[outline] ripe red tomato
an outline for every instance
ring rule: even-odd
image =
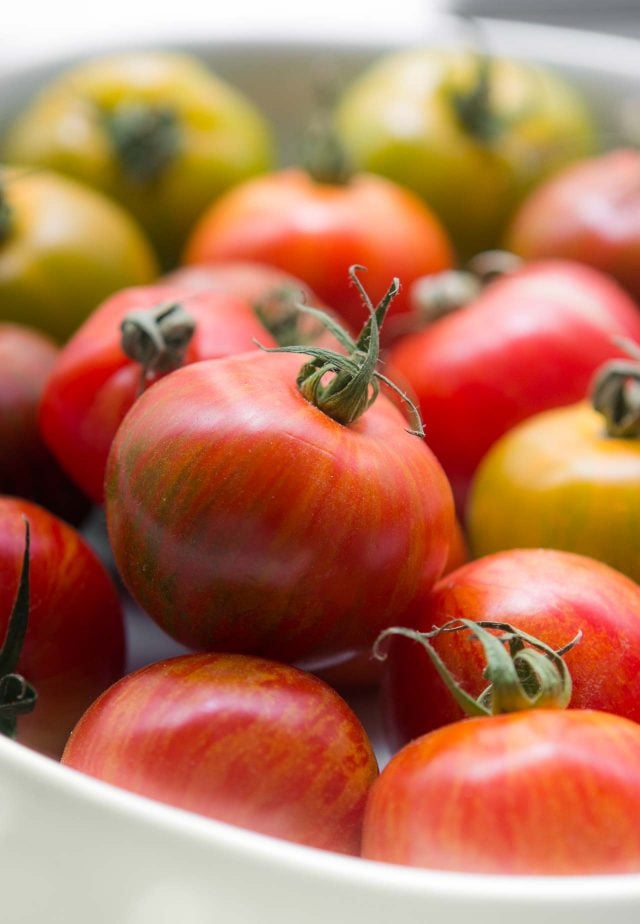
[[[0,494],[10,494],[32,499],[71,522],[79,522],[88,511],[88,503],[63,472],[44,444],[38,428],[38,408],[45,383],[58,357],[58,348],[49,338],[39,332],[20,325],[0,323]]]
[[[382,394],[353,424],[340,423],[307,400],[296,386],[300,357],[258,352],[187,366],[156,384],[137,401],[118,430],[109,459],[106,484],[106,513],[111,544],[122,577],[139,604],[172,636],[189,647],[231,650],[270,655],[293,661],[313,654],[361,648],[373,641],[380,629],[393,623],[439,576],[446,561],[453,525],[451,492],[440,466],[422,440],[409,432],[401,414]]]
[[[439,581],[411,622],[422,633],[459,617],[476,621],[507,622],[557,650],[567,645],[581,630],[583,638],[563,657],[573,680],[572,708],[604,710],[640,722],[640,586],[611,568],[584,556],[554,550],[520,549],[500,553],[471,561]],[[392,637],[384,670],[384,706],[390,738],[395,746],[463,717],[463,712],[450,695],[420,643],[401,637]],[[473,697],[478,697],[488,683],[483,675],[485,663],[482,647],[467,632],[445,633],[432,640],[433,646],[458,683]]]
[[[414,866],[479,873],[567,875],[640,872],[640,726],[626,719],[594,711],[535,710],[454,723],[410,743],[391,760],[372,788],[367,806],[363,831],[363,855],[371,859]]]
[[[428,443],[445,469],[462,513],[473,473],[489,448],[507,430],[534,413],[582,399],[596,366],[615,355],[622,355],[611,342],[614,334],[640,339],[640,310],[612,280],[588,267],[566,261],[546,261],[528,266],[490,284],[474,302],[400,342],[390,351],[389,361],[409,383],[416,396],[424,420]]]
[[[17,668],[37,690],[38,700],[32,713],[20,719],[18,726],[18,740],[54,757],[58,757],[73,726],[90,703],[123,673],[124,665],[124,626],[119,598],[107,573],[90,548],[75,530],[37,505],[17,498],[0,497],[0,636],[4,636],[18,585],[24,549],[25,516],[29,521],[31,536],[30,565],[30,601],[27,634]]]
[[[577,260],[610,274],[636,298],[640,300],[640,152],[632,149],[619,149],[577,163],[561,171],[535,189],[516,213],[506,238],[506,246],[528,260],[555,257]]]
[[[377,775],[376,759],[363,727],[345,702],[323,682],[294,668],[256,658],[226,654],[188,655],[157,663],[129,675],[103,694],[87,711],[71,735],[63,756],[64,764],[130,791],[226,822],[299,843],[349,854],[359,853],[362,819],[367,792]]]
[[[238,297],[213,291],[194,292],[178,286],[154,285],[123,290],[107,300],[92,314],[63,349],[42,397],[40,412],[40,428],[46,443],[72,478],[95,503],[102,504],[105,466],[110,446],[118,426],[144,386],[142,366],[126,355],[122,348],[121,323],[131,312],[151,309],[159,305],[173,303],[182,305],[195,323],[195,331],[183,357],[186,363],[257,349],[255,339],[267,347],[276,345],[248,304]]]
[[[406,288],[419,276],[449,268],[452,260],[450,245],[441,225],[426,206],[413,194],[388,180],[362,173],[343,185],[319,182],[301,169],[290,169],[241,184],[220,198],[200,220],[186,245],[185,262],[191,264],[234,259],[257,260],[280,268],[302,279],[351,326],[359,328],[362,317],[362,303],[357,289],[346,282],[350,264],[358,263],[368,268],[367,285],[373,301],[381,299],[387,289],[389,277],[397,276]],[[401,291],[390,310],[396,314],[409,310],[408,297]]]

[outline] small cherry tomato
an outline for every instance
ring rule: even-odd
[[[77,179],[115,198],[136,216],[155,245],[165,265],[174,264],[188,232],[204,208],[226,188],[271,166],[272,148],[269,130],[261,115],[244,96],[211,73],[200,61],[187,55],[159,52],[136,52],[95,59],[72,68],[47,85],[8,131],[5,143],[5,157],[18,163],[51,168]]]
[[[24,550],[25,518],[29,521],[31,538],[30,563],[30,602],[26,637],[18,665],[19,671],[36,689],[38,698],[34,711],[19,720],[18,741],[54,757],[59,757],[70,731],[91,702],[121,675],[124,669],[124,624],[118,595],[105,569],[87,544],[75,530],[42,508],[25,500],[3,496],[0,500],[0,636],[4,636],[18,586]]]
[[[461,259],[499,244],[507,221],[524,194],[563,165],[591,152],[595,133],[584,103],[572,87],[551,71],[529,63],[491,57],[464,50],[420,49],[386,55],[346,89],[337,114],[340,137],[356,168],[385,176],[417,192],[442,220]]]
[[[535,710],[458,722],[413,741],[395,755],[374,784],[368,800],[363,831],[363,856],[374,860],[435,869],[498,874],[568,875],[640,872],[640,726],[624,718],[590,710]]]
[[[536,188],[523,203],[514,217],[506,236],[506,247],[528,260],[556,257],[577,260],[610,274],[636,298],[640,300],[640,152],[630,149],[620,149],[570,165]]]
[[[106,692],[88,710],[73,731],[63,755],[63,764],[133,792],[223,821],[302,844],[350,854],[359,853],[362,819],[367,792],[377,775],[376,759],[363,727],[345,702],[323,682],[294,668],[256,658],[227,654],[188,655],[153,664],[126,677]]]
[[[142,232],[132,218],[119,206],[97,192],[74,181],[53,173],[16,169],[4,170],[0,178],[0,319],[34,326],[62,342],[73,332],[101,300],[113,292],[126,286],[148,283],[156,276],[157,269],[153,253]]]

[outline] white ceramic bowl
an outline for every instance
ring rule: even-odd
[[[637,924],[640,919],[640,875],[601,877],[499,877],[421,871],[352,859],[271,839],[146,800],[82,776],[5,739],[0,739],[0,924],[232,924],[388,924],[391,920],[400,924],[495,924],[515,920],[520,924],[599,924],[607,918],[616,924]],[[311,88],[304,78],[310,58],[330,56],[347,79],[385,49],[382,44],[345,42],[330,47],[316,43],[200,42],[187,45],[261,105],[279,132],[283,160],[291,159],[297,126],[303,125],[311,100]],[[586,33],[496,22],[486,24],[491,49],[555,66],[586,91],[605,134],[615,134],[621,100],[640,94],[640,43]],[[67,60],[34,64],[0,72],[0,126],[50,74],[71,62]],[[132,665],[172,651],[171,646],[133,621]]]

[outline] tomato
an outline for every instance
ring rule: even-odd
[[[466,618],[476,621],[507,622],[558,650],[582,632],[581,640],[563,656],[572,678],[571,707],[614,712],[640,723],[640,587],[624,575],[590,558],[561,551],[538,549],[517,549],[490,555],[468,563],[441,579],[413,615],[412,626],[424,633],[451,620]],[[390,741],[396,747],[422,734],[462,718],[463,712],[448,691],[421,645],[413,640],[394,636],[388,648],[388,657],[384,664],[384,708]],[[483,675],[485,660],[481,647],[468,632],[442,633],[431,644],[457,682],[473,697],[479,696],[488,683]],[[519,516],[506,498],[507,509]]]
[[[377,775],[376,759],[363,727],[345,702],[323,682],[294,668],[256,658],[229,654],[187,655],[153,664],[121,680],[95,702],[74,729],[63,755],[64,764],[130,791],[223,821],[299,843],[349,854],[358,853],[366,794]]]
[[[19,163],[51,168],[80,180],[118,200],[135,215],[150,236],[166,266],[174,263],[190,228],[203,209],[226,188],[269,167],[272,157],[271,134],[262,116],[244,96],[211,73],[201,62],[187,55],[161,52],[132,52],[91,60],[68,70],[45,87],[7,133],[4,157]]]
[[[37,689],[38,698],[34,711],[20,719],[17,740],[50,756],[58,757],[72,728],[88,705],[123,673],[124,665],[124,625],[119,598],[109,576],[88,545],[75,530],[39,506],[24,500],[0,496],[0,637],[4,635],[18,585],[24,549],[25,516],[29,521],[31,536],[30,565],[30,600],[27,633],[17,668]]]
[[[370,791],[363,831],[363,856],[371,859],[414,866],[479,873],[563,875],[640,872],[640,726],[623,718],[595,711],[536,710],[454,723],[410,743],[392,759]]]
[[[106,514],[110,540],[121,575],[137,602],[172,636],[187,646],[269,655],[285,660],[365,647],[441,574],[447,557],[453,526],[451,493],[441,468],[422,440],[410,431],[400,412],[381,394],[373,403],[371,370],[376,356],[377,327],[366,327],[351,357],[335,354],[328,360],[311,359],[300,371],[300,357],[258,352],[189,365],[156,384],[138,400],[121,425],[111,448],[106,477]]]
[[[256,340],[268,347],[276,345],[248,304],[239,298],[214,291],[192,292],[176,286],[155,285],[124,290],[107,299],[85,322],[63,349],[45,388],[40,408],[40,426],[46,443],[75,482],[98,504],[102,503],[104,494],[104,476],[108,452],[119,424],[145,386],[152,383],[158,376],[154,372],[146,380],[142,366],[123,351],[121,324],[132,312],[148,311],[172,304],[183,307],[195,324],[195,331],[184,351],[183,361],[187,363],[257,349]]]
[[[640,310],[611,279],[588,267],[568,261],[540,261],[489,284],[475,301],[418,333],[407,336],[391,349],[388,359],[414,391],[426,426],[427,439],[449,478],[462,514],[473,474],[491,445],[515,424],[543,410],[580,400],[597,365],[618,353],[611,338],[617,334],[640,340]]]
[[[565,164],[589,153],[594,143],[594,129],[584,103],[573,88],[551,71],[529,63],[483,56],[467,50],[417,49],[387,55],[365,72],[345,92],[337,113],[341,142],[357,168],[386,176],[421,195],[444,223],[462,260],[498,244],[512,211],[531,188]]]
[[[64,177],[43,171],[16,170],[3,171],[0,192],[0,202],[5,201],[6,209],[0,222],[0,320],[19,322],[41,329],[61,341],[66,339],[101,300],[116,290],[126,286],[151,282],[157,271],[154,255],[140,229],[124,210],[98,193]]]
[[[411,193],[384,179],[366,175],[356,175],[343,184],[316,181],[307,171],[292,168],[241,184],[221,198],[201,218],[188,241],[184,255],[186,264],[194,264],[235,259],[252,260],[271,264],[302,279],[355,330],[361,325],[362,301],[356,288],[347,283],[347,269],[356,262],[368,268],[367,285],[373,301],[381,299],[387,289],[389,277],[397,276],[406,288],[419,276],[447,268],[451,263],[451,252],[445,233],[431,212]],[[394,301],[391,311],[396,314],[409,310],[408,299],[402,290]]]
[[[610,274],[636,298],[640,300],[640,152],[630,149],[619,149],[577,163],[566,168],[538,187],[528,196],[515,215],[506,236],[506,246],[529,260],[550,257],[558,257],[578,260]]]
[[[58,349],[50,339],[37,331],[20,325],[0,323],[0,494],[14,494],[34,500],[71,522],[79,522],[88,511],[88,503],[64,474],[44,443],[38,429],[38,407],[46,380],[56,362]]]
[[[491,450],[481,464],[474,481],[468,507],[469,535],[474,554],[479,555],[503,549],[530,546],[558,548],[585,554],[605,562],[640,582],[640,524],[636,515],[640,501],[640,439],[607,437],[603,417],[586,402],[538,414],[506,434]]]

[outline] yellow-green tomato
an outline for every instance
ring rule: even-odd
[[[534,416],[507,433],[487,454],[476,474],[468,508],[468,525],[471,548],[475,557],[506,549],[542,547],[571,551],[593,557],[640,581],[640,439],[606,436],[604,418],[587,401]]]
[[[555,73],[529,63],[483,56],[467,50],[419,49],[387,55],[365,73],[345,92],[337,113],[339,133],[348,154],[357,168],[382,174],[416,191],[432,206],[449,231],[462,259],[499,243],[510,214],[528,191],[554,170],[592,150],[595,134],[588,111],[579,95]]]
[[[133,218],[120,206],[98,192],[75,181],[51,172],[17,167],[0,171],[0,320],[30,325],[48,333],[59,341],[64,341],[99,303],[116,290],[150,282],[157,276],[158,270],[154,253],[143,232]]]
[[[66,72],[40,93],[8,132],[4,156],[15,161],[53,168],[106,192],[131,210],[146,230],[166,266],[175,263],[190,228],[206,206],[229,186],[270,167],[272,156],[271,134],[262,116],[244,96],[212,74],[204,64],[187,55],[170,53],[129,53],[92,60]]]

